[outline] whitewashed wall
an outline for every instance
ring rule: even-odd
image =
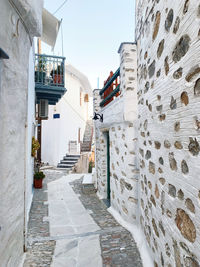
[[[27,117],[26,138],[26,171],[25,183],[26,189],[26,201],[25,206],[26,212],[25,217],[26,215],[25,224],[26,222],[25,229],[26,233],[27,231],[29,214],[31,206],[33,195],[33,181],[34,163],[34,159],[31,155],[32,149],[32,138],[35,134],[35,92],[34,71],[34,49],[32,46],[29,53],[29,63],[28,84],[28,99],[27,108],[28,112]]]
[[[0,150],[1,154],[0,161],[0,228],[0,265],[9,267],[18,266],[23,254],[24,238],[23,232],[24,230],[24,205],[25,179],[26,173],[25,169],[26,155],[26,133],[27,119],[29,59],[32,37],[34,35],[38,35],[41,27],[41,23],[40,10],[37,11],[37,15],[32,16],[34,9],[30,4],[28,11],[30,12],[29,17],[24,10],[24,6],[21,0],[17,2],[22,4],[18,11],[23,13],[22,17],[26,16],[26,31],[23,25],[22,20],[14,9],[7,0],[1,0],[0,19],[1,24],[0,35],[0,47],[6,51],[10,58],[7,60],[1,60],[0,85]],[[41,7],[42,1],[34,1],[38,3],[37,9]],[[33,32],[29,35],[27,31]]]
[[[99,195],[105,199],[107,196],[107,144],[105,132],[108,131],[110,138],[110,169],[111,191],[111,206],[117,210],[126,221],[135,223],[137,216],[137,210],[138,196],[137,192],[138,184],[138,167],[136,155],[137,153],[137,99],[136,80],[137,72],[136,49],[135,44],[125,43],[120,46],[120,77],[121,81],[120,85],[121,95],[113,100],[113,101],[101,109],[98,107],[100,100],[98,96],[100,90],[94,90],[94,109],[103,115],[104,119],[103,123],[95,121],[96,157],[97,187]]]
[[[88,107],[89,103],[84,101],[84,97],[87,88],[84,88],[81,82],[77,77],[72,75],[66,69],[66,76],[65,80],[67,92],[65,94],[55,106],[49,106],[49,117],[47,121],[42,121],[42,161],[47,162],[51,165],[56,166],[63,158],[68,152],[68,148],[69,141],[77,141],[78,145],[78,129],[81,128],[81,141],[83,138],[84,132],[87,119],[90,117],[89,109]],[[55,113],[60,113],[60,119],[53,119],[53,114],[57,114]],[[80,88],[82,88],[82,103],[80,106]]]
[[[200,66],[199,62],[200,54],[199,42],[200,38],[200,6],[198,0],[183,0],[149,1],[138,1],[137,16],[138,81],[139,113],[139,140],[140,162],[140,199],[141,213],[140,220],[156,266],[200,266],[200,255],[199,251],[200,239],[199,217],[200,209],[200,154],[199,122],[200,118]]]

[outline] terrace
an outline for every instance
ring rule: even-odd
[[[105,82],[104,81],[104,85],[103,89],[101,89],[99,93],[103,99],[100,103],[100,107],[104,107],[114,100],[115,98],[119,96],[121,92],[120,91],[120,84],[119,80],[120,74],[120,68],[118,68],[116,72],[113,75],[113,72],[111,71],[109,76]]]

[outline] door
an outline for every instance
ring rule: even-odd
[[[106,141],[107,145],[107,199],[110,200],[110,143],[109,132],[106,132],[106,136],[107,142]]]

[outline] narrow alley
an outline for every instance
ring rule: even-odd
[[[135,242],[129,232],[116,222],[116,221],[108,211],[106,205],[97,197],[94,189],[84,189],[82,184],[83,174],[67,174],[66,171],[45,170],[46,177],[44,180],[43,188],[35,190],[34,196],[30,213],[30,217],[28,233],[28,250],[25,261],[24,267],[42,267],[46,266],[59,267],[79,267],[122,266],[131,266],[138,267],[142,266],[140,255]]]
[[[0,167],[0,267],[200,267],[200,93],[200,0],[111,0],[107,1],[77,0],[0,0],[0,7]]]

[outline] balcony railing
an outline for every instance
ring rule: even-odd
[[[35,82],[44,86],[49,86],[64,87],[65,81],[65,59],[64,57],[52,56],[37,54],[35,56]]]
[[[65,92],[66,91],[65,86],[65,58],[63,57],[53,56],[41,54],[36,54],[35,57],[35,86],[36,90],[37,102],[41,99],[48,99],[50,104],[55,104],[62,96]]]
[[[111,102],[117,97],[120,95],[120,84],[119,80],[120,74],[120,68],[118,68],[116,72],[113,75],[113,72],[110,72],[110,74],[106,81],[104,82],[104,86],[102,90],[101,90],[99,94],[103,97],[103,99],[100,104],[101,107],[108,105]]]

